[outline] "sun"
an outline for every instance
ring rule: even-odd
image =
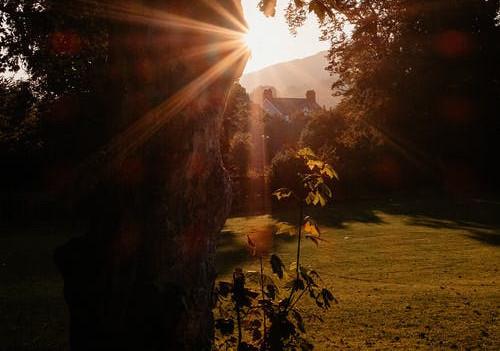
[[[241,0],[245,19],[245,29],[241,31],[243,36],[242,39],[243,45],[251,52],[251,56],[245,68],[245,73],[249,73],[280,62],[290,61],[295,59],[312,55],[329,48],[329,42],[317,39],[322,35],[313,15],[309,17],[296,35],[291,34],[285,18],[286,5],[289,1],[277,1],[277,13],[275,17],[266,17],[258,8],[256,0]]]
[[[248,49],[251,52],[256,52],[261,45],[262,41],[262,38],[255,32],[257,31],[247,30],[243,35],[243,40],[244,44]]]

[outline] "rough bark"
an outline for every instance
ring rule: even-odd
[[[214,278],[215,235],[222,227],[228,212],[230,192],[228,178],[222,166],[219,145],[222,111],[228,89],[243,67],[246,57],[242,57],[227,67],[222,75],[181,104],[175,104],[177,92],[229,55],[231,51],[217,50],[194,56],[185,54],[198,45],[216,43],[223,40],[212,33],[160,26],[147,21],[140,23],[124,18],[110,26],[110,75],[108,80],[111,117],[110,130],[116,135],[105,150],[106,168],[95,182],[88,205],[93,211],[90,232],[85,236],[71,241],[56,252],[56,261],[65,280],[65,294],[71,317],[71,348],[75,350],[209,350],[213,333],[211,309]],[[146,17],[152,15],[151,8],[160,20],[163,14],[172,14],[235,29],[232,23],[201,1],[135,1]],[[210,1],[220,5],[241,20],[239,2],[231,0]]]

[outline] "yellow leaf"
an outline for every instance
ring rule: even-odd
[[[308,160],[307,162],[307,166],[308,166],[310,170],[312,170],[316,167],[320,169],[322,169],[324,165],[324,162],[319,160]]]
[[[309,217],[307,217],[303,228],[305,233],[309,234],[311,236],[318,237],[320,236],[320,232],[319,227],[315,221]]]
[[[276,224],[276,229],[275,234],[278,235],[288,235],[293,236],[297,234],[296,232],[296,228],[293,226],[285,223],[279,222],[281,223]]]
[[[339,179],[338,175],[331,165],[327,164],[325,164],[323,168],[321,170],[321,174],[325,174],[326,175],[331,179],[332,179],[335,177],[338,181]]]
[[[316,205],[320,202],[320,197],[318,192],[315,192],[314,195],[313,204]]]
[[[308,205],[309,205],[314,201],[315,195],[313,192],[309,192],[305,200]]]
[[[298,157],[307,158],[305,159],[312,157],[312,158],[316,158],[316,156],[314,152],[308,147],[306,147],[301,149],[297,152]]]

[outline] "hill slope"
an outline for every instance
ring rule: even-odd
[[[329,107],[335,106],[340,98],[332,97],[331,86],[335,79],[324,69],[327,65],[326,50],[315,55],[300,59],[276,64],[242,76],[240,82],[247,90],[251,94],[254,90],[260,86],[272,86],[276,88],[279,97],[304,97],[307,90],[312,89],[316,90],[317,100],[319,104]]]

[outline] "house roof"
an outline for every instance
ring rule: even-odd
[[[274,97],[270,99],[266,98],[263,102],[263,108],[269,113],[275,114],[279,114],[287,116],[293,115],[295,113],[307,111],[314,111],[322,108],[317,103],[304,98],[274,98]]]

